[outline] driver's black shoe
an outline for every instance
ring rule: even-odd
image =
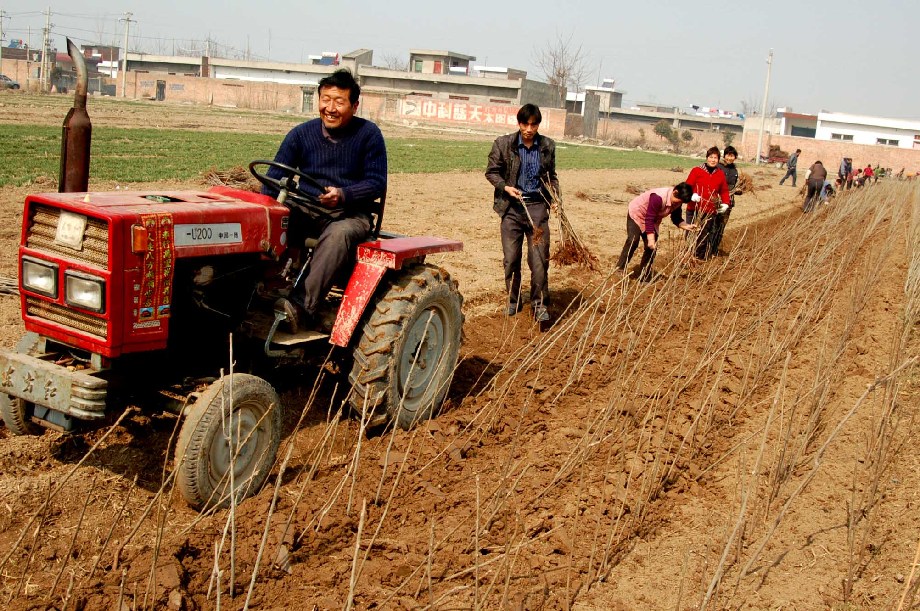
[[[274,305],[274,310],[276,314],[283,314],[288,329],[291,334],[296,334],[299,330],[300,324],[305,321],[301,319],[308,318],[303,314],[307,314],[302,309],[297,307],[293,302],[285,298],[279,298]]]

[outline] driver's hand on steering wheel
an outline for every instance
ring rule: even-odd
[[[324,206],[330,208],[337,207],[344,199],[344,194],[340,188],[328,186],[326,188],[326,192],[319,196],[319,202]]]

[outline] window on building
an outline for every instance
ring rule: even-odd
[[[844,141],[851,142],[853,141],[853,134],[847,134],[831,133],[831,139],[834,140]]]
[[[489,99],[490,103],[499,104],[511,104],[511,100],[501,99]]]
[[[876,145],[893,146],[899,146],[899,140],[882,138],[877,138]]]
[[[415,60],[414,65],[414,72],[421,73],[423,68],[423,61],[421,60]]]
[[[816,129],[804,127],[792,126],[791,129],[790,135],[794,136],[801,137],[815,138],[816,134]]]
[[[449,99],[454,100],[461,100],[468,101],[470,98],[468,96],[450,95],[449,94]]]
[[[442,62],[438,60],[437,59],[434,63],[434,73],[437,74],[441,74],[442,72]]]

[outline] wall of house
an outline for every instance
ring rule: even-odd
[[[218,79],[249,81],[265,81],[269,80],[280,81],[286,84],[301,85],[316,85],[325,74],[316,75],[303,73],[293,73],[279,74],[273,71],[229,66],[212,65],[210,67],[210,77]]]
[[[597,125],[595,138],[605,144],[627,148],[640,148],[647,150],[671,151],[672,147],[666,140],[655,134],[653,125],[628,121],[599,118]],[[724,132],[710,129],[693,129],[681,128],[679,132],[689,131],[692,137],[690,141],[680,140],[680,151],[684,154],[698,155],[702,156],[709,147],[717,146],[721,149],[725,147]],[[732,144],[737,148],[741,138],[739,134],[732,139]]]
[[[890,146],[881,146],[787,136],[765,133],[763,140],[763,151],[768,151],[771,145],[777,145],[783,150],[790,153],[798,148],[802,149],[798,166],[803,173],[815,160],[821,160],[830,174],[835,175],[843,156],[853,158],[854,167],[864,167],[869,164],[892,168],[896,172],[903,167],[910,173],[920,171],[920,150],[906,149]],[[744,131],[741,145],[735,145],[744,160],[755,160],[759,130],[749,130]]]
[[[781,132],[786,135],[791,135],[793,128],[797,128],[815,130],[817,123],[817,119],[797,118],[791,118],[787,117],[782,119],[782,125]]]
[[[129,71],[126,80],[127,97],[155,99],[157,94],[157,81],[165,82],[165,102],[199,103],[230,107],[293,112],[301,112],[304,98],[302,87],[280,83],[232,81],[175,75],[162,72],[135,72]],[[122,84],[118,79],[116,96],[122,96]]]
[[[496,104],[475,100],[446,100],[416,95],[407,95],[400,97],[396,103],[391,101],[387,105],[387,98],[393,98],[381,92],[368,92],[368,98],[376,97],[383,98],[383,102],[378,100],[368,104],[368,108],[362,108],[362,112],[372,113],[374,109],[380,110],[382,104],[386,106],[379,116],[384,119],[413,123],[432,123],[505,133],[517,130],[517,114],[520,104]],[[540,132],[552,137],[562,137],[564,133],[566,112],[562,109],[541,108],[542,119]],[[366,95],[362,92],[362,107]]]
[[[834,141],[833,134],[852,135],[852,144],[876,145],[879,138],[897,140],[899,148],[912,149],[916,133],[914,130],[904,130],[891,127],[867,126],[848,123],[837,123],[829,121],[821,121],[817,130],[816,139]]]
[[[412,73],[362,66],[359,71],[362,90],[387,90],[404,92],[408,94],[424,92],[434,98],[447,100],[451,96],[462,96],[501,100],[511,103],[517,103],[520,99],[520,81],[482,79],[477,77],[465,77]]]
[[[2,73],[6,75],[10,78],[19,82],[22,89],[29,90],[33,88],[37,90],[39,86],[39,78],[40,62],[4,58],[2,61]]]
[[[557,88],[549,84],[528,79],[521,79],[520,97],[518,99],[521,105],[528,103],[535,104],[540,107],[542,112],[546,108],[556,107],[559,102],[559,92]]]

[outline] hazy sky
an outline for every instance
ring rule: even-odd
[[[2,0],[4,39],[28,37],[30,25],[32,46],[39,46],[45,8],[50,8],[55,44],[63,51],[65,34],[79,43],[97,42],[122,44],[124,11],[132,12],[130,49],[164,53],[207,38],[255,57],[294,62],[324,51],[348,52],[362,47],[374,50],[374,64],[382,66],[387,55],[407,61],[409,48],[449,50],[477,57],[477,64],[525,69],[533,79],[544,80],[535,60],[540,50],[561,37],[582,46],[592,85],[604,78],[615,78],[626,104],[649,102],[685,107],[693,104],[741,111],[742,101],[759,106],[763,97],[769,49],[775,50],[768,103],[811,114],[823,110],[920,120],[920,73],[916,38],[920,5],[914,0],[813,0],[757,2],[695,2],[670,0],[482,2],[352,0],[348,2],[204,0],[112,1],[84,0],[40,6],[35,0]]]

